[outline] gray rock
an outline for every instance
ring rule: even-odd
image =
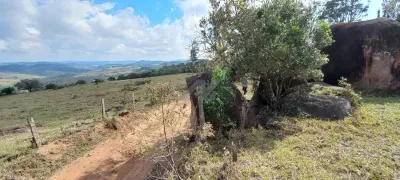
[[[341,97],[330,95],[315,95],[307,93],[291,93],[282,99],[282,112],[288,116],[301,117],[306,117],[315,118],[323,120],[342,120],[346,117],[350,115],[352,108],[349,101]]]

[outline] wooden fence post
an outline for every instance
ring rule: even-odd
[[[199,113],[199,117],[200,127],[203,128],[203,126],[205,123],[204,108],[203,104],[204,100],[202,96],[199,96],[198,99]]]
[[[106,116],[105,107],[105,102],[103,97],[102,102],[102,120],[105,120]]]
[[[33,142],[36,146],[38,148],[42,145],[41,143],[39,134],[34,121],[33,117],[31,117],[27,119],[29,125],[33,138]]]

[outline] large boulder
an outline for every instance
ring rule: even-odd
[[[392,90],[400,89],[400,23],[396,21],[385,18],[380,18],[368,21],[336,24],[331,27],[332,32],[335,42],[330,46],[322,50],[329,55],[329,63],[323,66],[322,70],[324,74],[324,82],[335,85],[340,77],[346,77],[355,87]]]
[[[342,97],[334,95],[341,91],[345,91],[345,89],[339,87],[331,86],[321,83],[312,83],[306,86],[308,87],[301,86],[300,91],[293,92],[286,96],[281,100],[282,106],[282,112],[288,116],[299,117],[304,117],[315,118],[323,120],[342,120],[351,114],[352,108],[350,102],[346,99]]]

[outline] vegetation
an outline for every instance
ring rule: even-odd
[[[0,96],[2,94],[6,95],[10,95],[15,93],[15,89],[12,87],[9,87],[5,88],[0,91]]]
[[[114,77],[110,77],[106,80],[111,81],[115,81],[117,79]]]
[[[399,115],[400,101],[399,95],[389,97],[364,97],[364,102],[361,111],[362,116],[358,119],[351,117],[343,121],[335,121],[331,122],[309,119],[283,118],[275,128],[263,129],[249,129],[241,132],[231,131],[229,137],[216,137],[200,144],[187,152],[185,162],[182,166],[185,170],[181,173],[188,178],[201,177],[205,179],[327,179],[396,179],[398,175],[398,168],[400,164],[398,139],[400,135],[397,131],[400,127]],[[238,148],[238,159],[236,163],[232,162],[230,146],[233,142]]]
[[[207,51],[213,55],[215,61],[231,69],[233,79],[237,79],[245,75],[260,82],[260,86],[263,92],[259,91],[255,94],[261,98],[271,109],[277,109],[279,105],[279,101],[294,84],[294,82],[305,82],[309,79],[321,79],[322,73],[319,68],[322,65],[327,62],[327,55],[321,54],[320,49],[332,43],[332,40],[329,25],[315,18],[313,9],[303,6],[299,1],[293,0],[278,0],[268,1],[260,6],[252,6],[244,1],[222,0],[220,1],[212,1],[212,10],[208,19],[203,19],[200,24],[203,41],[206,43]],[[236,9],[234,14],[231,10]]]
[[[63,88],[63,86],[60,86],[53,83],[48,83],[50,84],[45,85],[45,89],[48,90],[54,90]]]
[[[204,106],[205,117],[207,117],[206,122],[211,123],[216,130],[221,131],[226,131],[236,126],[236,123],[229,119],[226,113],[229,108],[232,107],[235,99],[235,94],[233,90],[230,86],[230,82],[228,79],[228,70],[218,67],[216,67],[213,71],[212,85],[211,86],[215,87],[213,90],[211,95],[205,97]]]
[[[142,72],[138,73],[132,73],[125,75],[119,75],[117,79],[120,80],[132,79],[143,78],[161,76],[174,74],[187,73],[193,73],[197,72],[198,66],[205,66],[207,62],[202,61],[198,61],[184,64],[186,63],[177,64],[179,65],[164,66],[158,69],[155,69]]]
[[[362,0],[327,0],[323,6],[320,16],[320,18],[326,20],[330,23],[349,22],[351,22],[360,21],[363,17],[367,16],[368,8],[369,10],[369,4],[365,5],[363,4]]]
[[[97,84],[102,83],[105,81],[101,79],[94,79],[93,82],[94,83],[97,85]]]
[[[42,84],[40,83],[38,79],[24,79],[14,85],[16,87],[20,90],[29,90],[27,91],[32,92],[34,90],[38,90],[42,88]]]
[[[191,62],[195,62],[199,59],[198,57],[199,51],[198,42],[195,40],[193,40],[190,45],[189,47],[190,49],[190,55],[189,59]]]
[[[382,6],[383,12],[383,17],[394,19],[400,21],[400,1],[396,0],[383,0]]]
[[[53,91],[39,91],[31,93],[0,97],[0,131],[5,128],[13,126],[25,126],[27,117],[33,117],[36,123],[40,124],[39,131],[43,142],[48,142],[64,135],[60,128],[67,127],[73,124],[90,120],[98,122],[101,118],[101,98],[105,99],[107,114],[111,116],[122,109],[130,109],[133,103],[122,103],[125,102],[132,102],[132,96],[126,96],[122,91],[126,86],[135,87],[135,98],[137,101],[135,107],[138,111],[144,108],[147,103],[145,96],[147,90],[145,85],[135,85],[137,81],[144,81],[140,79],[136,80],[105,82],[94,86],[90,84],[70,87],[65,88]],[[16,134],[7,134],[0,139],[0,169],[3,163],[10,161],[29,152],[30,146],[30,133],[26,130],[24,133]],[[184,90],[185,86],[185,78],[188,74],[174,75],[150,78],[150,80],[160,82],[169,82],[180,91]]]
[[[84,80],[78,80],[75,84],[75,85],[79,85],[86,84],[86,81]]]
[[[168,122],[172,119],[169,118],[171,111],[170,112],[167,108],[168,104],[169,103],[173,101],[177,101],[179,97],[179,95],[174,86],[167,82],[161,83],[163,82],[157,82],[159,83],[150,84],[148,87],[146,92],[147,98],[150,102],[150,105],[157,105],[161,106],[161,117],[163,125],[164,138],[167,145],[168,144],[167,129],[166,130],[167,125],[171,123],[172,122]]]

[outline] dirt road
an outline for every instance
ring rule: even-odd
[[[72,163],[66,166],[50,179],[54,180],[77,180],[128,179],[145,179],[149,174],[155,164],[151,159],[138,157],[130,158],[135,154],[162,142],[165,140],[164,135],[161,110],[156,109],[145,114],[130,114],[120,120],[125,127],[117,138],[104,142],[98,145],[84,156],[79,158]],[[190,100],[182,100],[178,102],[168,105],[167,110],[174,120],[175,124],[166,129],[168,138],[172,137],[187,130],[189,126],[190,108]]]

